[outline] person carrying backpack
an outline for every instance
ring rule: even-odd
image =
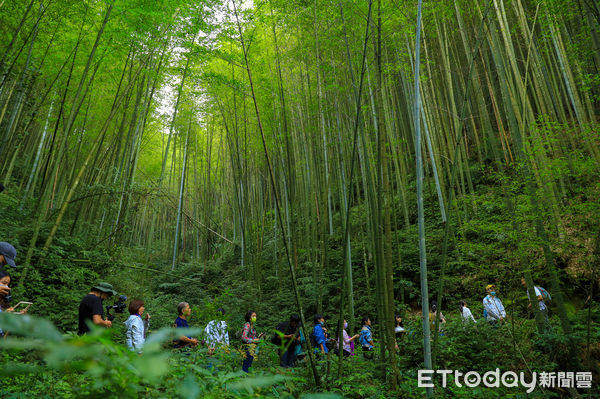
[[[360,332],[359,342],[361,344],[364,356],[367,359],[372,359],[373,357],[374,345],[372,335],[371,326],[371,322],[370,317],[366,316],[362,318],[362,324],[363,326]]]
[[[209,356],[213,354],[217,348],[225,348],[229,346],[229,338],[228,327],[226,321],[220,319],[223,319],[226,312],[224,308],[217,309],[217,314],[221,316],[219,319],[215,319],[210,321],[205,328],[204,332],[206,336],[206,341],[208,348],[208,352]]]
[[[324,316],[318,314],[314,316],[314,326],[313,331],[311,335],[311,343],[316,353],[323,353],[328,354],[328,350],[327,343],[328,339],[326,335],[327,331],[324,326],[325,322]]]
[[[497,325],[498,321],[503,322],[506,317],[506,312],[504,307],[501,301],[497,296],[497,289],[495,284],[490,284],[486,286],[486,291],[488,294],[483,300],[484,313],[488,322],[493,325]]]
[[[290,318],[289,322],[283,322],[278,325],[276,329],[278,333],[272,337],[271,342],[279,347],[280,365],[285,368],[295,366],[296,355],[297,351],[297,346],[300,345],[300,336],[299,332],[300,322],[300,318],[297,314],[293,314]]]
[[[543,316],[546,324],[549,324],[548,311],[548,307],[546,301],[550,302],[551,298],[550,295],[544,288],[540,287],[534,285],[535,295],[539,305],[539,309]],[[526,289],[527,295],[529,301],[528,308],[532,307],[531,301],[525,278],[521,278],[521,282],[522,286]]]
[[[256,346],[261,340],[265,333],[258,335],[253,325],[256,323],[257,317],[256,312],[249,310],[245,315],[246,323],[243,325],[241,335],[241,340],[245,347],[245,351],[242,369],[244,372],[249,373],[249,369],[253,362],[256,352]]]

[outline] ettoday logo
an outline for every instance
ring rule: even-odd
[[[434,374],[441,376],[442,387],[446,388],[452,376],[454,381],[455,386],[460,387],[465,386],[473,388],[483,385],[490,388],[507,387],[525,387],[527,393],[531,393],[537,386],[551,388],[556,387],[575,388],[591,388],[592,380],[592,372],[580,372],[576,373],[572,372],[532,372],[530,377],[526,377],[526,373],[522,372],[507,371],[502,373],[497,367],[495,370],[487,371],[482,374],[477,371],[469,371],[465,373],[457,370],[418,370],[418,387],[431,388],[435,387],[434,380]]]

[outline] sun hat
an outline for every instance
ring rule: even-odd
[[[116,295],[118,293],[114,290],[112,285],[106,282],[99,282],[98,284],[93,287],[93,289],[106,293],[108,293],[112,295]]]

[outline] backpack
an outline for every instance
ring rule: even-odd
[[[315,335],[314,334],[314,327],[309,336],[310,344],[312,348],[316,348],[317,344]]]
[[[359,343],[360,341],[361,346],[369,346],[369,342],[367,342],[366,337],[369,331],[367,327],[363,326],[363,327],[360,332]]]
[[[282,336],[286,333],[284,332],[288,329],[289,323],[285,322],[282,322],[276,327],[274,335],[271,338],[270,342],[275,345],[277,346],[281,346],[282,344]]]
[[[235,332],[235,337],[240,343],[244,344],[243,339],[242,341],[243,332],[244,328],[247,323],[244,323],[240,329]]]
[[[550,303],[552,300],[552,298],[548,291],[540,286],[535,287],[539,290],[543,299],[546,303]]]

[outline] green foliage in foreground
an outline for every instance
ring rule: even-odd
[[[118,343],[118,330],[94,328],[91,334],[81,337],[71,334],[62,334],[47,320],[27,315],[21,316],[0,312],[0,327],[10,332],[8,338],[0,340],[0,382],[2,397],[15,398],[97,398],[165,398],[240,398],[261,397],[310,399],[420,397],[424,390],[417,386],[417,370],[422,368],[422,343],[419,319],[406,320],[407,334],[399,341],[401,381],[397,392],[391,393],[385,384],[380,383],[381,364],[378,357],[369,362],[359,355],[345,361],[343,377],[338,382],[336,358],[320,359],[318,367],[326,393],[312,393],[314,386],[309,370],[301,364],[295,369],[279,370],[276,348],[268,343],[261,344],[250,375],[240,372],[242,357],[233,340],[232,350],[219,350],[211,357],[203,347],[186,351],[175,351],[166,349],[175,333],[171,328],[159,329],[148,336],[143,355],[137,355]],[[458,321],[449,321],[440,340],[440,352],[436,360],[436,369],[468,370],[539,371],[567,370],[560,365],[562,343],[557,341],[563,336],[552,333],[542,336],[536,333],[531,320],[510,322],[496,329],[480,319],[478,325],[464,326]],[[457,387],[449,384],[447,388],[436,387],[437,397],[484,398],[524,397],[524,388],[479,388]],[[569,393],[564,390],[542,390],[538,388],[527,397],[538,398],[564,397]],[[591,332],[595,340],[600,336],[599,323],[595,322]],[[595,383],[593,389],[579,393],[592,397],[599,392]],[[189,334],[202,335],[202,329],[191,328]],[[583,336],[584,325],[575,332],[580,341]],[[576,314],[576,320],[585,320],[585,314]],[[579,341],[583,352],[585,346]]]
[[[304,382],[303,376],[258,373],[249,377],[238,369],[242,357],[234,351],[230,353],[219,352],[215,357],[208,357],[204,350],[173,352],[163,349],[164,343],[170,341],[174,335],[173,328],[162,329],[149,336],[142,355],[138,355],[115,343],[110,329],[94,329],[93,333],[85,336],[63,335],[48,321],[30,316],[17,316],[2,312],[0,320],[3,329],[11,331],[9,338],[1,341],[2,355],[2,377],[10,377],[10,385],[5,378],[2,384],[3,397],[76,397],[135,398],[139,397],[226,398],[245,398],[257,395],[268,397],[299,397],[300,393],[295,387],[298,382]],[[189,334],[200,334],[200,329],[190,329]],[[316,398],[325,396],[314,395],[309,397]]]

